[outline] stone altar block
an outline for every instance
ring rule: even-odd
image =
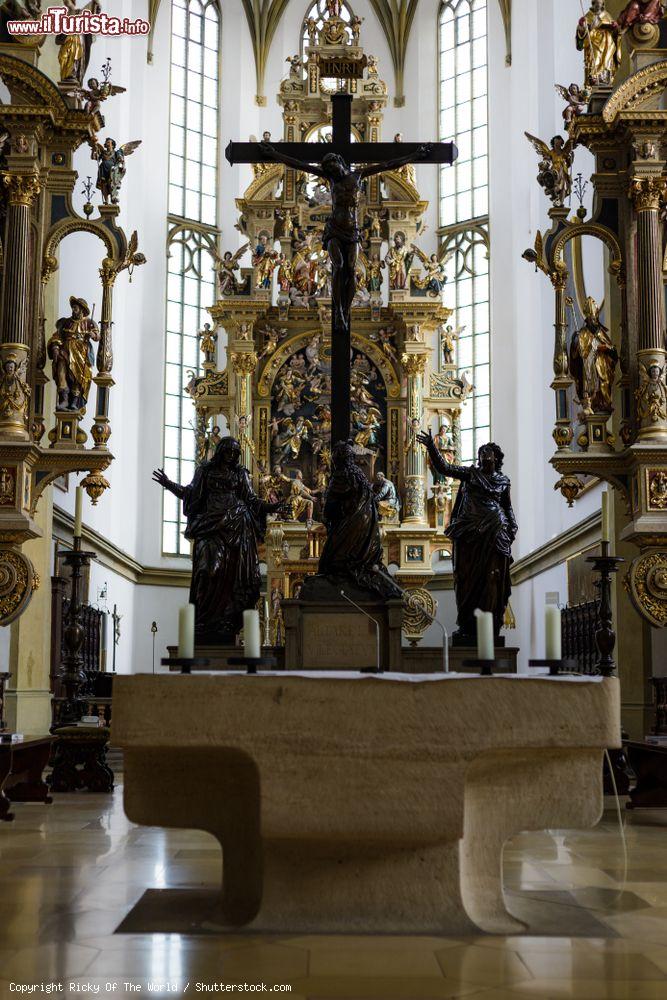
[[[140,824],[201,829],[212,833],[221,842],[223,875],[218,917],[222,925],[258,931],[309,932],[465,933],[480,930],[509,935],[524,928],[506,909],[502,885],[502,855],[504,842],[521,830],[594,826],[602,812],[602,759],[604,747],[620,747],[620,698],[617,678],[384,674],[377,676],[334,672],[264,674],[118,675],[115,682],[112,742],[125,751],[124,805],[129,819]]]

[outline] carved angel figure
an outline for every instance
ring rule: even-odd
[[[425,275],[412,277],[414,284],[419,290],[427,290],[429,296],[436,298],[440,297],[447,280],[445,269],[446,264],[454,256],[454,251],[448,252],[441,261],[435,252],[428,258],[416,244],[411,244],[411,248],[421,261],[425,269]]]
[[[371,332],[370,339],[378,343],[384,353],[392,362],[397,363],[399,359],[393,344],[393,340],[394,332],[393,328],[388,329],[384,327],[380,327],[377,332]]]
[[[551,148],[542,140],[526,132],[526,136],[540,157],[538,177],[538,182],[543,188],[555,207],[563,207],[565,200],[570,196],[572,189],[571,169],[574,158],[574,144],[572,139],[565,140],[559,135],[554,136],[551,141]]]
[[[18,365],[18,355],[11,353],[6,355],[2,363],[2,373],[0,377],[0,418],[16,422],[17,418],[27,419],[28,404],[32,392],[26,381],[27,369],[27,358]]]
[[[96,77],[90,77],[87,82],[87,86],[79,89],[80,95],[85,98],[86,102],[84,106],[84,111],[89,114],[99,111],[101,103],[108,99],[109,97],[126,92],[126,88],[111,84],[108,80],[101,84]]]
[[[456,342],[467,327],[464,325],[454,329],[450,324],[442,329],[440,334],[442,357],[442,361],[444,365],[454,365],[455,340]]]
[[[95,140],[91,141],[91,158],[98,162],[97,188],[101,192],[104,204],[118,204],[121,185],[126,172],[125,158],[133,153],[141,144],[141,139],[129,142],[119,147],[114,139],[107,137],[103,145]]]
[[[639,420],[643,423],[659,423],[667,418],[667,387],[665,383],[665,368],[656,362],[646,364],[639,362],[639,386],[636,391],[637,413]]]
[[[286,337],[288,332],[287,328],[278,329],[271,327],[266,327],[264,331],[265,342],[262,350],[259,356],[258,361],[274,353],[280,341]]]
[[[591,87],[612,85],[622,58],[622,40],[619,25],[606,10],[605,0],[591,0],[590,10],[578,20],[576,35],[576,48],[584,53],[585,77],[585,87]]]
[[[657,25],[665,14],[665,3],[660,0],[630,0],[618,17],[618,26],[623,33],[637,24],[642,25],[646,24]]]
[[[286,61],[290,66],[290,77],[300,79],[301,75],[302,61],[299,55],[295,54],[296,55],[286,57]]]
[[[239,272],[239,261],[249,247],[249,243],[247,242],[233,254],[231,251],[226,251],[223,255],[222,259],[218,259],[215,265],[215,269],[218,275],[219,285],[219,291],[221,296],[238,294],[244,290],[247,283],[247,278],[240,282],[238,281],[236,272]]]
[[[563,109],[562,116],[566,126],[569,127],[575,117],[582,114],[586,111],[591,96],[591,92],[588,88],[582,87],[575,83],[571,83],[568,87],[556,84],[555,88],[557,91],[566,102],[566,107]]]

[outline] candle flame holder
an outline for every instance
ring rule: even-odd
[[[190,674],[193,667],[198,668],[203,668],[210,665],[210,660],[205,658],[186,658],[178,657],[176,658],[161,658],[161,665],[172,666],[179,666],[181,669],[181,674]]]
[[[549,676],[557,676],[563,673],[578,673],[578,664],[576,660],[567,658],[560,659],[533,659],[529,660],[529,667],[537,669],[540,668],[549,667]]]
[[[482,659],[474,658],[464,660],[462,664],[465,667],[472,667],[478,669],[480,676],[493,676],[494,667],[497,673],[511,672],[511,661],[504,659]]]
[[[228,660],[229,665],[234,666],[246,666],[248,675],[256,675],[258,671],[258,667],[263,667],[274,668],[277,664],[276,658],[270,657],[260,657],[256,658],[250,657],[233,657]]]

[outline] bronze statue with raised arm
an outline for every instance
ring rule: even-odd
[[[195,607],[195,632],[198,643],[232,642],[242,626],[243,611],[255,607],[260,595],[260,576],[258,543],[263,540],[266,529],[266,515],[283,509],[283,501],[268,504],[254,493],[248,471],[240,464],[241,448],[236,438],[224,437],[220,441],[211,460],[199,465],[191,485],[185,486],[172,482],[161,468],[153,473],[153,480],[181,500],[187,521],[185,537],[194,542],[190,601]]]
[[[439,475],[460,481],[460,486],[446,535],[453,540],[453,559],[454,585],[458,616],[458,629],[453,640],[460,645],[473,645],[476,637],[475,609],[493,613],[495,636],[499,636],[511,592],[510,569],[512,562],[511,547],[518,530],[511,502],[509,478],[501,472],[504,456],[498,445],[489,442],[479,448],[477,465],[464,467],[448,463],[439,451],[430,432],[417,434],[418,441],[427,448],[432,467]]]

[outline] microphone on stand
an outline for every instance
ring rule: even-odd
[[[378,621],[357,604],[341,589],[340,594],[344,599],[371,621],[375,625],[376,631],[376,673],[382,673],[383,671],[381,664],[381,650],[380,625]]]
[[[421,604],[418,604],[419,611],[427,617],[431,623],[436,625],[443,631],[443,666],[445,674],[449,673],[449,657],[448,644],[449,636],[446,628],[436,617],[431,615]],[[413,598],[407,595],[405,602],[408,606],[411,602],[416,603]]]

